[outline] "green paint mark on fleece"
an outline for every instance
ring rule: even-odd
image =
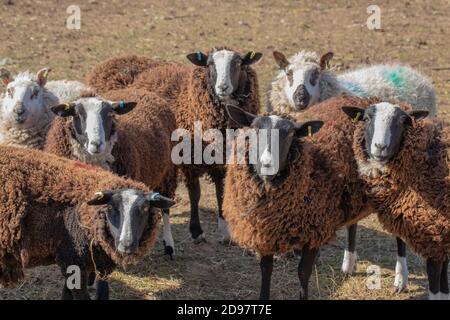
[[[346,81],[341,82],[344,87],[345,88],[353,94],[357,96],[362,98],[367,97],[367,94],[363,88],[358,84],[354,82],[348,81],[344,80]]]
[[[405,79],[404,74],[406,70],[405,67],[399,66],[401,67],[396,67],[392,69],[388,69],[385,74],[387,79],[397,88],[401,88],[404,87],[405,83]]]

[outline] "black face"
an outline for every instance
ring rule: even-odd
[[[56,115],[64,117],[73,116],[73,127],[76,140],[92,155],[100,155],[104,153],[107,145],[110,141],[115,132],[115,123],[114,116],[124,114],[129,112],[135,107],[136,103],[132,102],[125,102],[111,103],[94,97],[83,98],[74,103],[57,105],[51,108]]]
[[[411,126],[414,119],[418,120],[428,115],[427,111],[418,111],[405,112],[398,106],[387,103],[380,103],[370,106],[366,109],[350,107],[343,107],[343,111],[356,121],[364,121],[364,137],[366,151],[370,159],[381,162],[386,162],[395,157],[399,152],[407,128]]]
[[[158,209],[167,209],[174,205],[173,201],[154,193],[146,194],[140,191],[132,189],[125,189],[121,190],[101,192],[92,200],[87,203],[90,205],[108,205],[107,216],[107,223],[109,232],[113,239],[116,250],[124,255],[130,255],[134,253],[138,247],[143,237],[145,230],[156,228],[153,224],[153,214],[159,214]]]
[[[311,121],[300,125],[289,120],[276,115],[268,116],[258,116],[248,113],[237,107],[228,105],[227,110],[231,119],[242,126],[249,127],[255,131],[258,140],[255,146],[250,145],[250,148],[258,149],[256,163],[253,164],[255,171],[263,180],[268,181],[274,179],[277,175],[285,169],[288,163],[288,155],[294,138],[304,137],[316,133],[323,125],[323,121]]]
[[[215,49],[208,56],[200,52],[189,54],[187,57],[192,63],[198,66],[206,67],[208,70],[208,84],[210,88],[213,88],[215,95],[221,100],[228,98],[238,91],[241,79],[246,77],[246,66],[250,65],[258,61],[262,57],[262,53],[250,52],[243,56],[233,51],[224,49],[223,50]]]

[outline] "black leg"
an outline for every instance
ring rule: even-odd
[[[223,216],[223,205],[224,183],[224,173],[221,171],[214,173],[213,178],[215,186],[216,196],[218,208],[218,226],[221,237],[221,242],[226,244],[230,243],[230,236],[227,224]]]
[[[406,246],[405,242],[401,239],[397,237],[396,239],[397,245],[397,261],[395,269],[394,292],[394,293],[398,293],[402,292],[407,288],[408,282],[408,278],[409,274],[408,269],[406,255]]]
[[[440,282],[440,289],[441,295],[444,294],[446,294],[448,299],[449,292],[448,273],[448,269],[449,259],[445,259],[443,263],[442,268]]]
[[[71,292],[67,287],[66,282],[64,282],[64,284],[62,294],[62,298],[60,299],[65,300],[73,300],[73,297]]]
[[[301,287],[300,288],[300,300],[308,300],[308,289],[309,281],[315,261],[317,255],[320,249],[312,249],[306,244],[302,251],[302,257],[299,264],[298,269],[298,275],[300,282]]]
[[[441,297],[439,296],[440,290],[440,281],[442,269],[442,261],[438,261],[430,259],[427,259],[426,264],[428,278],[429,284],[429,298],[435,300],[437,300]]]
[[[191,235],[194,240],[198,240],[199,237],[203,235],[203,231],[200,224],[199,211],[199,204],[201,193],[199,177],[193,177],[189,182],[187,186],[188,188],[190,203],[191,210],[190,229]],[[200,240],[203,238],[201,237]]]
[[[268,255],[270,256],[265,256],[261,257],[260,263],[261,273],[261,283],[260,300],[268,300],[270,299],[270,295],[271,277],[273,269],[273,255]]]
[[[171,230],[170,217],[170,209],[164,209],[163,212],[163,238],[164,250],[164,254],[169,255],[171,260],[173,260],[174,248],[174,242]]]
[[[356,252],[356,240],[357,228],[357,224],[353,224],[348,227],[347,230],[348,243],[347,248],[344,253],[344,257],[341,269],[344,274],[347,275],[351,275],[354,271],[356,264],[357,257]]]
[[[88,277],[88,286],[93,286],[95,284],[96,276],[95,272],[91,272]]]
[[[109,300],[109,286],[108,281],[99,279],[97,280],[96,295],[96,299],[99,300]]]
[[[80,288],[78,289],[68,289],[67,287],[67,283],[68,279],[66,274],[66,277],[64,285],[64,291],[63,289],[62,299],[70,299],[70,295],[71,296],[73,300],[90,300],[90,297],[87,289],[89,273],[83,270],[81,270],[80,275]]]

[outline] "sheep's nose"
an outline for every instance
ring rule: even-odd
[[[376,143],[375,142],[375,146],[378,150],[383,151],[387,149],[387,145],[386,144]]]
[[[221,91],[225,91],[230,87],[226,84],[221,84],[218,86],[218,90],[219,88]]]
[[[13,111],[19,116],[23,115],[25,113],[25,109],[21,106],[17,107],[15,107]]]
[[[302,110],[308,107],[310,100],[310,95],[307,89],[304,85],[299,85],[294,93],[293,98],[295,106],[298,110]]]

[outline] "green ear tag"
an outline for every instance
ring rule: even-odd
[[[361,115],[361,112],[357,112],[357,113],[354,119],[353,120],[354,123],[356,123],[359,119]]]
[[[254,58],[256,53],[254,52],[256,51],[252,51],[250,55],[250,59],[253,59]]]

